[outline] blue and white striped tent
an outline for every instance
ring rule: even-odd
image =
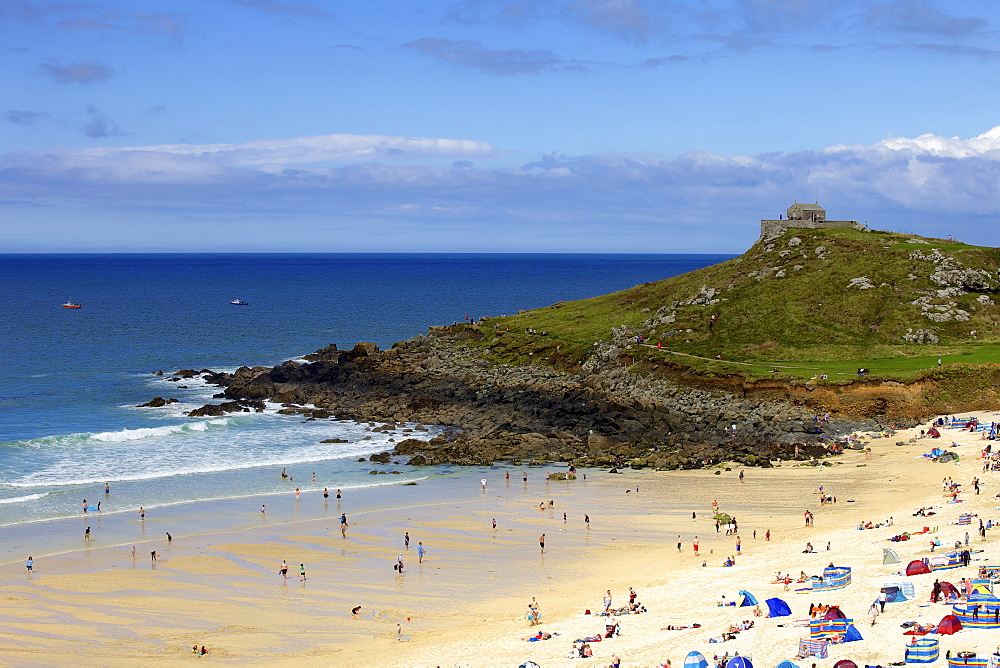
[[[923,638],[918,638],[911,644],[906,647],[905,656],[906,663],[933,663],[939,658],[940,652],[938,639],[925,637]]]
[[[696,651],[692,651],[686,656],[684,663],[684,668],[707,668],[708,663],[704,655]]]
[[[902,602],[911,599],[915,597],[915,590],[912,582],[888,582],[883,585],[882,590],[886,592],[888,603]]]

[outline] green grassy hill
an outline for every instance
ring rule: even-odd
[[[777,239],[759,242],[738,258],[676,277],[585,300],[559,303],[510,317],[484,320],[470,343],[488,348],[496,360],[515,363],[539,362],[569,369],[584,362],[593,351],[595,342],[612,342],[637,361],[683,367],[705,374],[719,373],[758,376],[811,377],[826,373],[833,379],[854,375],[857,367],[869,367],[880,376],[906,378],[944,362],[1000,362],[1000,250],[954,242],[880,231],[791,229]],[[635,346],[635,335],[642,334],[654,347]]]

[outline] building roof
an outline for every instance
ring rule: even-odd
[[[804,210],[808,210],[825,211],[825,209],[817,203],[800,203],[796,202],[792,205],[793,207],[797,206]]]

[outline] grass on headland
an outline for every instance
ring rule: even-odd
[[[825,373],[831,381],[856,377],[857,368],[870,368],[873,376],[906,379],[937,368],[938,357],[945,363],[1000,363],[1000,302],[1000,250],[894,233],[837,229],[833,230],[793,230],[770,243],[759,242],[738,258],[668,279],[585,300],[558,303],[511,316],[484,321],[477,328],[483,339],[471,343],[488,349],[496,361],[514,364],[542,364],[571,369],[583,362],[598,341],[611,341],[612,328],[630,327],[624,346],[634,342],[634,333],[669,350],[697,357],[684,357],[634,345],[622,352],[623,359],[685,367],[696,373],[738,375],[750,378],[770,377],[775,366],[804,367],[775,369],[782,378],[808,378]],[[978,272],[985,285],[942,284],[935,272],[953,267]],[[906,343],[904,335],[926,329],[939,340],[932,344]],[[868,288],[856,286],[860,277],[867,279]],[[731,360],[760,366],[729,364]]]

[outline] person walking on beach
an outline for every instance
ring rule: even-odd
[[[262,516],[266,515],[266,506],[263,504],[262,503],[261,510]]]
[[[426,553],[425,549],[421,542],[418,542],[418,546],[417,550],[418,556],[418,563],[422,563],[423,558]]]
[[[405,532],[404,537],[404,545],[406,550],[408,550],[410,539],[408,532]]]
[[[172,536],[169,532],[165,532],[166,534],[167,540],[169,544],[172,540]]]
[[[497,523],[494,517],[492,520],[492,526],[493,530],[496,530],[497,524]]]
[[[89,507],[87,502],[86,499],[83,499],[82,504],[83,513],[86,514],[88,511]]]
[[[682,535],[678,534],[677,539],[677,549],[680,554],[682,550],[682,543],[681,536]]]
[[[606,594],[603,601],[604,609],[605,612],[608,613],[612,603],[612,595],[610,590],[607,590]]]
[[[341,490],[339,489],[337,489],[336,495],[336,499],[338,499],[338,500],[342,498],[341,495]]]
[[[325,500],[329,498],[329,493],[327,488],[324,488],[323,493],[324,498]]]
[[[33,559],[31,555],[27,559],[26,564],[26,568],[28,573],[31,573],[33,570]]]
[[[91,531],[91,527],[87,526],[85,531],[85,535],[84,537],[85,541],[89,541],[92,540]]]
[[[539,539],[539,544],[541,549],[541,553],[544,554],[545,540],[545,535],[546,534],[542,533]]]
[[[144,521],[145,517],[145,511],[143,507],[140,507],[140,512],[139,510],[140,517],[140,521]]]
[[[305,581],[306,579],[306,570],[304,564],[300,563],[300,581]]]
[[[524,472],[523,475],[523,482],[526,483],[527,481],[527,477],[528,477],[526,472]]]
[[[288,569],[286,560],[283,559],[279,570],[279,574],[287,581],[287,571]]]
[[[109,495],[110,493],[110,486],[108,482],[106,482],[104,491],[105,495]]]
[[[739,536],[737,534],[735,543],[735,547],[737,554],[740,554],[741,550],[741,540]]]
[[[154,549],[152,552],[151,550],[151,562],[156,562],[158,561],[157,557],[157,553]]]
[[[698,556],[699,552],[699,541],[698,536],[695,536],[693,542],[693,548],[695,556]]]
[[[300,490],[297,486],[295,489],[295,495],[296,501],[298,501],[300,497]]]
[[[739,480],[742,485],[744,482],[744,472],[742,469],[739,474]]]
[[[485,477],[481,479],[481,483],[482,489],[485,492],[487,488],[487,480]]]
[[[770,541],[771,533],[769,529],[765,532],[765,539],[766,541]]]
[[[131,555],[133,560],[136,558],[136,547],[134,544],[132,547]]]
[[[346,529],[348,528],[348,524],[346,518],[346,514],[342,514],[340,520],[340,524],[342,535],[346,539]]]
[[[585,518],[584,519],[587,530],[590,526],[590,519],[588,514],[585,514]]]

